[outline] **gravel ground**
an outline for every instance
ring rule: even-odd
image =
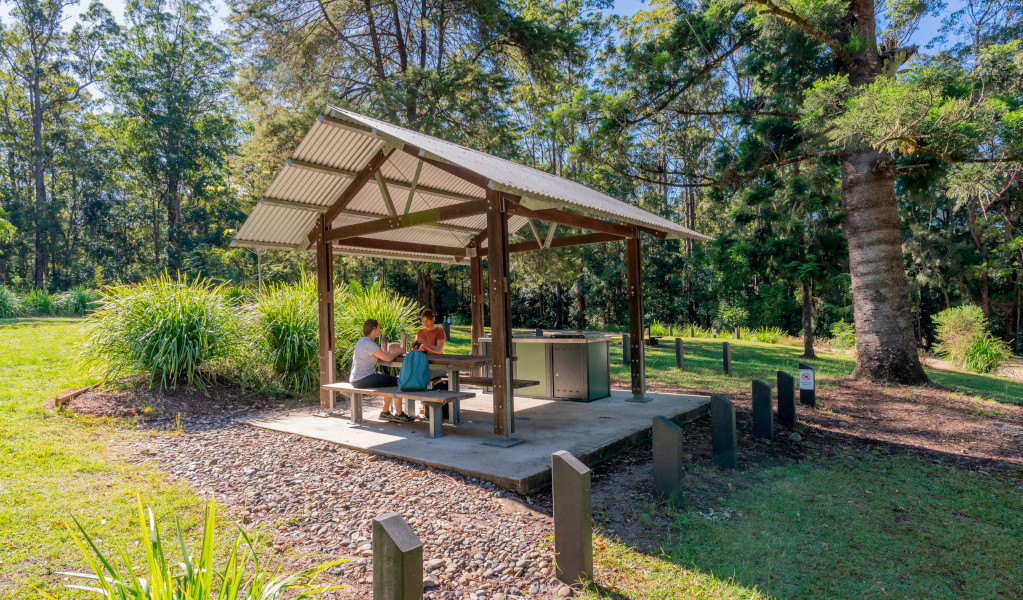
[[[355,559],[331,570],[330,575],[348,586],[337,597],[370,598],[372,594],[371,518],[389,512],[399,512],[424,543],[425,597],[433,599],[495,599],[523,595],[544,598],[572,595],[572,590],[553,579],[551,518],[489,483],[400,461],[371,456],[320,441],[255,428],[240,423],[229,413],[182,418],[182,433],[149,436],[122,443],[129,461],[154,463],[173,478],[184,480],[201,492],[214,494],[220,503],[246,524],[266,524],[275,535],[274,546],[280,550],[288,548],[296,566],[350,557]],[[236,416],[252,416],[247,410]]]

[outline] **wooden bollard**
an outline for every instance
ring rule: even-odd
[[[652,429],[653,445],[653,474],[655,494],[671,502],[678,501],[683,474],[682,451],[684,446],[683,429],[666,417],[658,416],[653,418]]]
[[[443,322],[443,328],[446,340],[450,341],[451,337],[450,330],[450,322],[448,318],[445,318]]]
[[[736,327],[734,331],[735,338],[736,340],[740,340],[741,339],[741,335],[740,328]]]
[[[681,338],[675,338],[675,353],[676,367],[680,369],[684,369],[684,349],[683,342]]]
[[[752,380],[752,389],[753,427],[753,435],[757,438],[769,440],[773,440],[773,422],[771,390],[769,385],[759,380]]]
[[[777,371],[778,405],[778,413],[779,421],[788,426],[794,425],[796,420],[796,414],[794,392],[794,378],[790,375],[782,371]]]
[[[623,346],[623,364],[628,365],[631,363],[631,357],[630,334],[622,334]]]
[[[592,579],[593,569],[592,537],[591,470],[567,451],[557,451],[552,456],[552,485],[554,528],[555,566],[557,579],[565,583],[575,583],[581,579]]]
[[[800,402],[801,404],[813,407],[816,406],[815,391],[815,371],[813,367],[805,363],[799,362],[799,380]]]
[[[711,330],[711,336],[712,338],[716,338],[716,333],[717,335],[716,329],[712,327]]]
[[[711,395],[712,437],[713,457],[715,462],[726,468],[735,469],[737,465],[737,451],[736,414],[734,404],[728,400],[718,395]]]
[[[725,375],[731,375],[731,361],[730,344],[727,342],[722,342],[722,351],[723,367]]]
[[[408,524],[397,513],[387,513],[372,519],[373,583],[373,600],[420,600],[423,596],[423,545]]]
[[[690,336],[691,338],[695,338],[695,327],[691,325],[690,328]]]

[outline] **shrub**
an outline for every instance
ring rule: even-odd
[[[53,306],[53,298],[48,291],[41,289],[34,289],[24,296],[24,304],[27,312],[36,315],[47,315],[51,314]]]
[[[246,288],[239,286],[225,286],[223,289],[224,297],[230,302],[235,305],[240,305],[249,303],[253,300],[252,293]]]
[[[779,327],[762,327],[751,331],[747,330],[742,331],[743,338],[752,340],[764,343],[775,344],[786,334]]]
[[[963,370],[979,373],[987,373],[997,370],[1002,363],[1012,357],[1012,353],[1008,344],[1002,340],[996,338],[989,334],[976,338],[973,344],[966,352],[962,366]]]
[[[259,348],[286,389],[303,392],[313,388],[318,380],[319,364],[317,287],[315,279],[305,279],[297,284],[278,284],[269,286],[256,304],[252,326]]]
[[[364,321],[371,318],[378,320],[383,331],[389,341],[397,341],[402,333],[413,334],[418,321],[418,312],[415,302],[384,289],[378,281],[366,289],[357,282],[352,282],[348,288],[338,288],[335,304],[337,337],[336,352],[337,359],[343,370],[347,371],[355,344],[363,335],[362,328]]]
[[[67,292],[57,295],[53,302],[52,310],[54,314],[68,316],[83,316],[93,310],[98,300],[98,295],[96,291],[87,289],[83,286],[76,286]]]
[[[968,353],[974,347],[978,340],[985,337],[988,332],[988,326],[981,307],[973,305],[964,305],[943,310],[933,318],[936,325],[936,337],[938,341],[936,348],[937,353],[945,358],[957,367],[964,368]]]
[[[159,379],[161,387],[177,385],[182,380],[204,386],[199,369],[212,361],[228,358],[236,350],[240,332],[238,314],[223,296],[221,288],[202,278],[174,280],[166,273],[155,279],[148,279],[142,284],[108,287],[104,290],[99,308],[89,316],[85,330],[85,338],[90,360],[103,362],[107,376],[149,372],[151,385]]]
[[[855,324],[843,321],[833,323],[830,329],[833,339],[833,344],[836,349],[847,349],[855,346],[856,337],[855,328]]]
[[[5,286],[0,285],[0,318],[14,318],[23,316],[25,311],[23,303],[21,299],[16,293]]]
[[[138,506],[140,544],[145,550],[145,560],[133,565],[130,559],[132,550],[123,542],[114,554],[104,555],[95,540],[75,517],[71,536],[93,573],[60,573],[84,580],[83,584],[66,586],[92,593],[108,600],[143,599],[159,599],[278,600],[286,597],[315,598],[328,591],[338,589],[343,586],[316,583],[316,579],[323,571],[344,561],[333,561],[286,575],[281,573],[281,562],[272,565],[260,557],[258,540],[253,539],[240,527],[222,563],[218,564],[214,547],[216,523],[215,504],[212,498],[207,504],[201,540],[197,549],[189,552],[179,521],[175,519],[175,534],[165,546],[151,509]],[[180,560],[173,560],[172,552],[181,551]]]

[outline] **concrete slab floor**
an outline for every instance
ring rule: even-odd
[[[381,400],[369,397],[364,400],[364,424],[352,425],[348,419],[347,400],[338,396],[338,410],[331,417],[316,416],[316,409],[305,409],[265,418],[255,417],[245,420],[250,425],[336,443],[345,447],[437,468],[450,470],[489,481],[521,493],[526,493],[549,485],[551,453],[564,449],[591,466],[651,437],[652,417],[664,416],[681,424],[695,419],[708,412],[710,397],[648,392],[649,402],[640,403],[626,402],[633,396],[628,392],[615,390],[610,397],[588,403],[515,398],[515,437],[525,442],[507,449],[486,445],[484,441],[494,439],[491,395],[475,390],[478,396],[461,402],[461,423],[457,425],[444,424],[444,437],[431,439],[427,436],[428,422],[401,424],[377,420]]]

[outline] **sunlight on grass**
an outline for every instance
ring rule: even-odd
[[[160,519],[171,513],[181,515],[185,528],[190,528],[202,518],[202,499],[184,486],[168,484],[160,472],[141,466],[129,465],[111,456],[106,444],[111,437],[128,435],[104,423],[51,414],[42,408],[43,401],[66,389],[79,388],[99,380],[75,367],[77,350],[68,343],[78,337],[78,320],[49,318],[0,322],[0,461],[0,574],[0,598],[9,599],[39,598],[30,586],[37,586],[61,598],[79,598],[85,595],[61,588],[53,573],[62,570],[80,570],[84,565],[65,528],[73,514],[105,540],[133,532],[134,508],[138,494],[154,505]]]

